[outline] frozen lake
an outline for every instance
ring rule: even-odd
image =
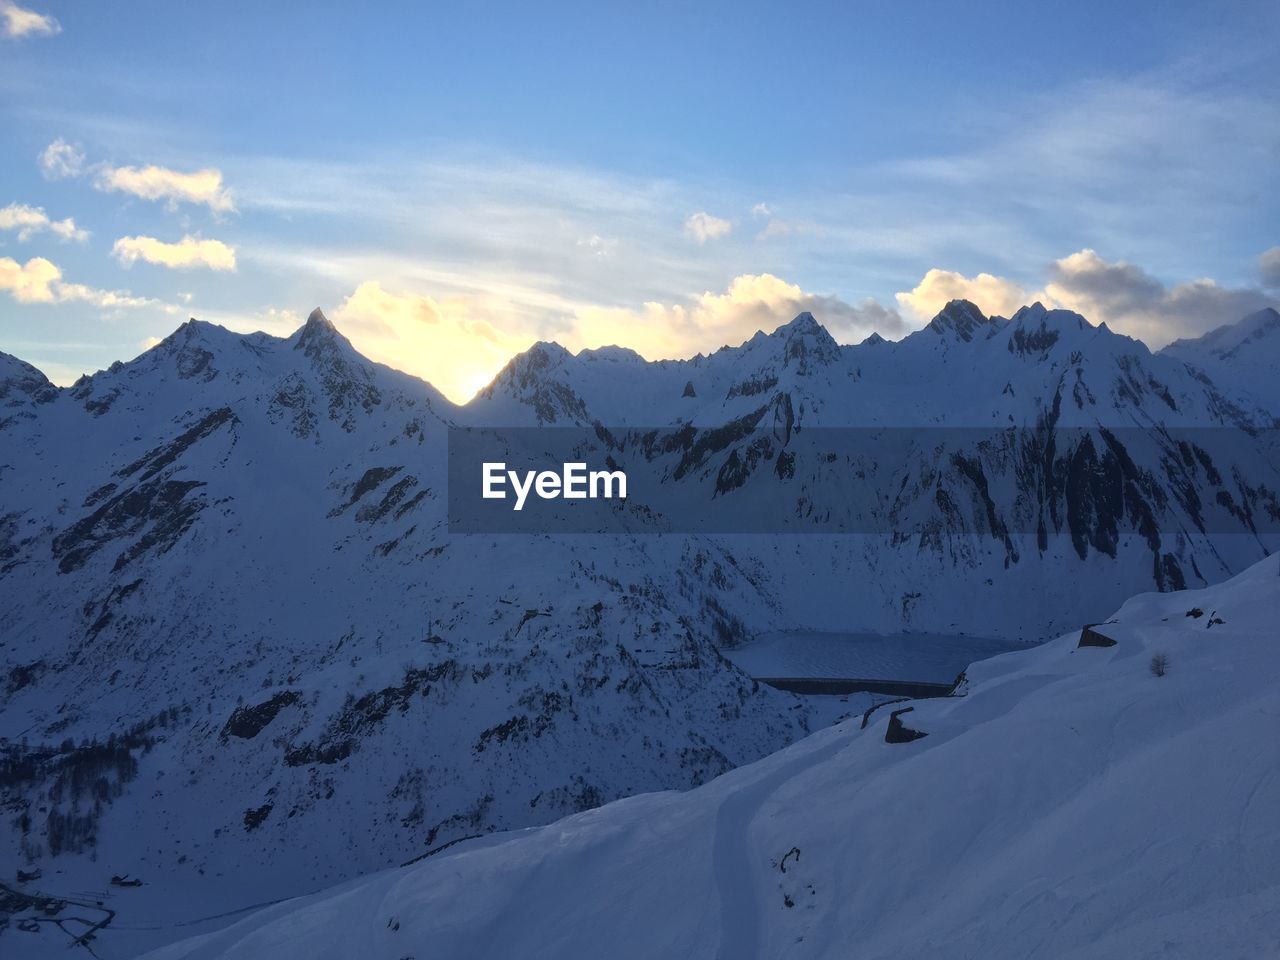
[[[1017,649],[1025,649],[1025,645],[998,639],[960,635],[922,633],[882,634],[787,631],[762,634],[742,646],[720,652],[752,677],[791,678],[848,678],[936,683],[949,683],[972,662]]]

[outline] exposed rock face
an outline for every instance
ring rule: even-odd
[[[1097,647],[1104,648],[1116,645],[1117,641],[1094,628],[1098,625],[1087,625],[1082,628],[1077,646],[1081,648],[1086,647]]]
[[[950,301],[937,316],[932,319],[925,329],[941,337],[952,337],[963,342],[969,342],[977,338],[984,338],[991,335],[999,328],[1000,322],[995,318],[987,318],[976,305],[969,301],[959,299]]]
[[[891,744],[909,743],[927,736],[925,731],[909,728],[901,719],[902,715],[912,712],[914,708],[906,707],[891,712],[884,737],[884,742]]]

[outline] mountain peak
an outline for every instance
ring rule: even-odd
[[[38,368],[14,356],[0,352],[0,407],[15,405],[25,398],[35,402],[42,402],[53,398],[57,393],[57,389]]]
[[[955,299],[948,302],[943,308],[930,322],[925,328],[945,337],[951,335],[962,341],[968,342],[982,335],[980,332],[985,328],[988,334],[994,327],[994,319],[987,317],[973,302],[963,299]]]
[[[309,315],[306,322],[306,326],[313,326],[322,327],[331,330],[337,329],[327,318],[320,307],[316,307]]]
[[[808,332],[824,329],[811,312],[803,311],[790,321],[779,326],[773,333],[787,335],[799,332]]]
[[[1029,327],[1033,326],[1050,327],[1057,329],[1087,329],[1093,326],[1080,314],[1071,310],[1046,308],[1040,301],[1035,301],[1031,305],[1022,307],[1013,315],[1010,322],[1016,326]]]
[[[808,372],[810,364],[822,364],[830,362],[839,355],[839,346],[823,325],[809,311],[803,311],[789,322],[777,328],[771,336],[785,342],[784,365],[790,365],[795,362],[800,373]]]
[[[304,350],[309,356],[314,356],[317,351],[331,350],[339,346],[352,347],[318,306],[309,315],[305,323],[293,336],[295,350]]]

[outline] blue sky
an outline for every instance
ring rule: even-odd
[[[1072,308],[1155,345],[1230,321],[1280,296],[1280,3],[522,4],[186,4],[0,0],[0,349],[34,362],[60,383],[136,353],[191,315],[239,329],[287,333],[317,304],[369,355],[425,377],[461,399],[534,339],[556,339],[575,349],[618,341],[650,357],[692,355],[811,309],[843,340],[904,335],[951,296],[966,295],[990,312],[1006,313],[1034,297]]]

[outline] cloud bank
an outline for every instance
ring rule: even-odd
[[[860,340],[875,330],[892,337],[906,330],[898,313],[871,301],[848,303],[835,296],[811,293],[770,274],[738,276],[724,292],[706,292],[677,303],[647,302],[637,309],[588,306],[577,308],[550,336],[572,351],[609,345],[626,346],[650,360],[688,357],[743,342],[760,330],[770,331],[805,311],[814,312],[839,340]],[[463,297],[440,301],[430,296],[389,292],[377,281],[361,283],[332,316],[356,347],[371,358],[426,379],[456,402],[463,402],[491,380],[511,357],[542,337],[512,315],[488,320],[476,314],[490,312]]]
[[[898,303],[920,322],[931,318],[949,299],[962,298],[972,301],[988,314],[1009,316],[1020,306],[1038,300],[1047,306],[1073,310],[1095,324],[1104,323],[1116,331],[1142,340],[1154,350],[1179,337],[1194,337],[1276,302],[1277,298],[1263,289],[1223,287],[1211,279],[1196,279],[1167,285],[1140,267],[1124,261],[1108,261],[1088,247],[1050,263],[1044,287],[1031,291],[1015,281],[983,272],[971,278],[953,271],[931,269],[913,290],[896,294]],[[1280,247],[1263,253],[1258,262],[1264,285],[1280,291]]]

